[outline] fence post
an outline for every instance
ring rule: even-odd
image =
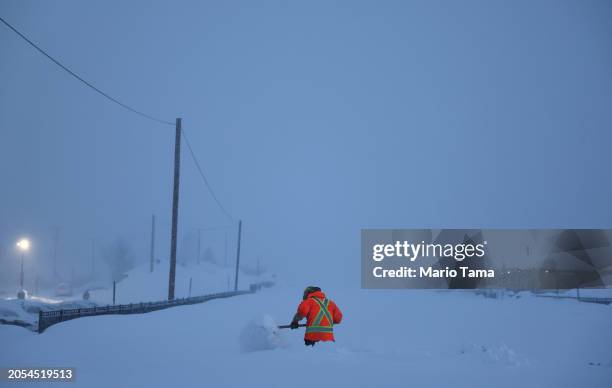
[[[43,317],[42,310],[39,310],[38,319],[38,332],[39,334],[42,333],[42,321]]]

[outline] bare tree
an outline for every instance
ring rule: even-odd
[[[109,267],[113,280],[121,280],[126,272],[134,267],[134,256],[130,244],[123,238],[117,238],[116,240],[106,246],[102,250],[102,257]]]

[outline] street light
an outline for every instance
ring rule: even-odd
[[[23,291],[24,285],[24,260],[25,252],[29,251],[30,246],[30,242],[28,239],[24,238],[17,242],[17,246],[21,252],[21,264],[20,283],[20,287]]]

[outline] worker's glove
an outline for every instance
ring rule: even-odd
[[[296,329],[299,328],[299,323],[296,321],[292,321],[290,325],[291,330],[292,329]]]

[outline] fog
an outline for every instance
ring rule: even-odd
[[[611,7],[609,2],[538,1],[398,2],[153,2],[5,1],[0,4],[0,15],[85,79],[130,106],[171,122],[178,116],[214,191],[233,219],[228,219],[213,201],[183,143],[179,219],[179,260],[194,260],[198,228],[220,228],[202,231],[202,253],[209,247],[216,259],[225,261],[224,244],[227,235],[229,262],[235,260],[237,219],[243,219],[242,264],[253,267],[259,257],[263,266],[296,285],[318,284],[324,287],[360,287],[360,229],[365,228],[516,228],[611,227],[612,182],[609,178],[612,113]],[[26,285],[36,272],[49,278],[53,270],[54,234],[57,229],[57,268],[61,278],[96,276],[100,281],[110,279],[110,269],[103,259],[104,250],[123,240],[136,264],[149,260],[151,214],[157,216],[156,257],[163,261],[169,257],[174,128],[152,122],[113,104],[64,72],[0,24],[0,289],[17,283],[19,259],[15,241],[27,235],[33,246],[26,256]]]

